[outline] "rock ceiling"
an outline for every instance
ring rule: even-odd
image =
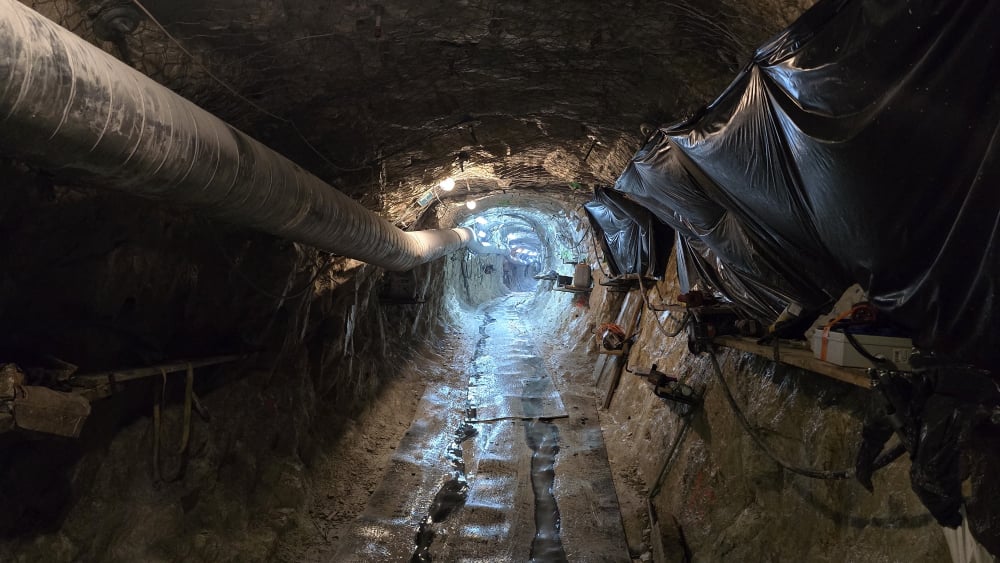
[[[716,96],[751,54],[753,47],[791,21],[809,4],[809,0],[706,0],[690,2],[627,0],[550,2],[524,1],[298,0],[111,0],[21,0],[258,138],[344,191],[399,220],[412,211],[413,198],[449,175],[468,191],[567,189],[570,199],[584,198],[591,184],[611,182],[642,140],[641,127],[678,120]],[[119,18],[130,24],[117,35],[105,29]]]

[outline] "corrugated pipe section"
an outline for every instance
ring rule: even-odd
[[[74,176],[98,186],[189,206],[229,222],[276,235],[393,270],[406,270],[466,246],[473,232],[465,228],[410,232],[401,230],[267,147],[35,12],[13,0],[0,0],[0,152],[67,176]]]

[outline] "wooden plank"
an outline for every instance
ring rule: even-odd
[[[811,351],[803,348],[782,346],[779,350],[778,362],[807,370],[831,378],[867,389],[871,389],[871,381],[864,368],[854,368],[844,367],[820,360],[814,357]],[[715,344],[751,353],[774,360],[773,347],[758,344],[754,339],[734,336],[722,336],[714,339]]]
[[[626,297],[616,323],[622,326],[624,318],[629,320],[624,328],[627,338],[631,338],[636,330],[637,323],[643,309],[644,301],[640,298],[634,298],[635,294],[630,293]],[[611,374],[612,378],[604,397],[602,404],[602,409],[608,409],[618,386],[620,382],[622,372],[628,360],[630,345],[626,339],[621,355],[611,357],[612,370]]]
[[[202,367],[235,361],[245,357],[245,355],[227,355],[191,360],[180,360],[152,366],[104,372],[99,373],[78,375],[71,378],[70,383],[75,386],[92,387],[111,382],[121,382],[148,377],[165,373],[173,373],[187,370],[189,365],[193,368]]]
[[[628,354],[630,347],[630,343],[626,342],[620,355],[614,358],[615,361],[613,365],[612,378],[608,391],[601,407],[605,410],[609,408],[615,392],[620,383],[622,373],[624,367],[628,360]]]
[[[72,391],[92,402],[113,395],[116,384],[127,381],[157,376],[163,373],[173,373],[186,371],[189,365],[193,368],[197,368],[236,361],[248,356],[245,355],[229,355],[205,358],[187,361],[180,360],[153,366],[74,376],[70,380],[70,384],[77,388]]]
[[[601,355],[597,364],[600,371],[595,370],[595,374],[596,386],[601,394],[601,404],[604,405],[604,400],[611,392],[610,387],[611,383],[608,379],[613,379],[615,372],[620,369],[619,366],[621,356],[617,355]],[[621,326],[626,313],[633,305],[635,298],[632,294],[628,294],[624,298],[614,322]],[[601,345],[599,339],[597,344]]]
[[[585,293],[590,292],[593,288],[582,288],[571,286],[555,286],[553,289],[556,291],[575,293]]]
[[[596,361],[592,379],[592,383],[595,388],[600,388],[600,384],[605,367],[609,360],[609,356],[604,355],[600,355]]]

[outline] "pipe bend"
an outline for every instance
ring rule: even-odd
[[[473,253],[479,255],[487,255],[491,254],[496,255],[507,255],[509,254],[508,250],[494,246],[486,247],[479,241],[474,238],[468,242],[468,249]]]

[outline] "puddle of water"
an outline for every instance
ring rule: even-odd
[[[531,561],[542,563],[566,562],[567,558],[560,538],[560,513],[553,491],[555,479],[554,465],[559,449],[559,430],[555,423],[545,419],[537,419],[526,423],[526,439],[529,447],[532,451],[531,470],[531,479],[535,503],[535,534],[531,548]]]
[[[536,349],[533,339],[516,336],[523,331],[523,322],[510,305],[501,304],[488,309],[479,328],[480,337],[476,344],[473,362],[473,370],[469,378],[469,403],[476,413],[469,419],[475,422],[488,422],[514,418],[529,420],[533,418],[557,418],[567,416],[562,400]],[[537,397],[536,409],[530,414],[525,412],[523,400]]]
[[[554,465],[559,451],[559,428],[551,419],[542,417],[548,407],[544,398],[552,387],[551,378],[545,370],[543,362],[536,354],[521,356],[519,363],[523,370],[523,387],[521,395],[521,407],[525,416],[531,419],[525,424],[525,439],[532,453],[531,464],[531,481],[534,498],[534,509],[535,532],[530,551],[531,561],[541,563],[566,563],[567,558],[560,536],[561,519],[558,506],[553,492],[555,479]],[[520,323],[511,322],[509,329],[518,330]]]
[[[473,360],[474,372],[470,377],[466,421],[456,430],[446,456],[454,470],[450,478],[441,485],[416,533],[415,546],[409,563],[431,563],[430,549],[434,541],[436,525],[446,520],[465,504],[469,492],[462,443],[477,434],[472,422],[489,423],[477,418],[477,411],[486,405],[478,404],[489,394],[503,394],[512,400],[501,409],[504,418],[525,419],[525,440],[531,452],[530,476],[534,499],[535,532],[530,551],[531,561],[541,563],[561,563],[568,560],[560,538],[560,513],[554,494],[555,473],[554,466],[559,450],[559,428],[551,419],[565,415],[561,402],[541,359],[534,351],[532,341],[512,336],[523,333],[518,315],[510,305],[500,304],[489,309],[484,316]],[[495,376],[501,371],[514,377],[499,378]],[[495,405],[490,404],[491,411],[496,411]]]
[[[427,515],[420,523],[414,541],[415,547],[409,563],[431,563],[430,547],[433,543],[435,534],[434,525],[443,522],[458,509],[464,505],[468,495],[469,487],[466,475],[466,465],[464,461],[462,443],[478,434],[477,429],[467,422],[463,422],[455,431],[453,440],[448,447],[446,458],[453,468],[452,476],[444,482],[436,494],[432,502]]]

